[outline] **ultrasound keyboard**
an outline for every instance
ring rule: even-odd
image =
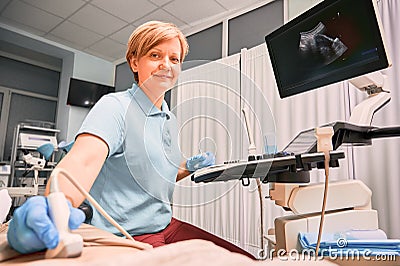
[[[259,156],[254,158],[254,160],[242,161],[226,162],[223,164],[214,165],[209,167],[203,168],[191,174],[191,180],[197,183],[204,182],[204,183],[211,182],[237,180],[241,180],[244,185],[248,184],[250,178],[260,178],[262,182],[299,183],[308,183],[310,180],[309,171],[314,168],[322,169],[324,166],[324,162],[325,158],[323,153],[311,153],[307,154],[300,154],[296,155],[290,154],[277,155],[279,157],[265,158],[266,156]],[[330,167],[338,167],[339,165],[338,160],[344,158],[345,156],[343,151],[330,151]]]

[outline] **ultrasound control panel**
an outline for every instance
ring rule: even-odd
[[[198,170],[190,175],[192,180],[197,183],[204,182],[204,183],[211,182],[237,180],[241,180],[243,185],[248,185],[250,182],[250,178],[259,178],[264,183],[272,182],[285,183],[306,183],[310,182],[310,178],[309,171],[315,168],[322,169],[324,166],[325,157],[323,153],[293,154],[283,153],[279,155],[267,157],[268,155],[249,157],[249,160],[243,161],[239,161],[227,162]],[[339,167],[339,159],[345,158],[344,151],[330,151],[330,167]]]
[[[324,153],[317,153],[317,141],[315,135],[315,129],[313,128],[301,132],[281,151],[272,155],[265,154],[253,156],[249,156],[248,160],[234,161],[228,161],[221,164],[201,169],[191,174],[191,180],[197,183],[202,182],[211,182],[235,180],[241,180],[244,186],[249,184],[249,178],[258,178],[265,183],[269,182],[288,183],[308,183],[310,179],[309,171],[314,168],[324,169]],[[360,126],[341,121],[339,121],[323,125],[333,127],[334,133],[332,140],[333,151],[330,152],[330,167],[339,167],[339,159],[345,158],[344,151],[337,150],[342,144],[359,146],[366,145],[371,145],[373,138],[391,137],[400,136],[400,127],[379,128],[368,126]]]

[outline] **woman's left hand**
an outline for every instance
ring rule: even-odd
[[[186,162],[186,167],[188,171],[193,172],[199,169],[210,166],[215,164],[215,155],[211,152],[206,152],[190,157]]]

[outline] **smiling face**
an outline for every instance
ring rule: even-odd
[[[157,107],[161,108],[161,105],[163,98],[165,92],[173,87],[177,80],[181,69],[181,44],[179,38],[178,37],[163,41],[153,47],[144,55],[140,57],[132,57],[130,64],[132,70],[138,74],[138,84],[149,98]]]

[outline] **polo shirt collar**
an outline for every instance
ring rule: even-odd
[[[171,114],[168,105],[164,99],[160,110],[152,103],[148,97],[139,86],[135,83],[134,83],[131,89],[129,89],[130,93],[131,93],[133,98],[137,103],[143,112],[146,116],[154,116],[156,115],[167,116],[168,120],[171,116]]]

